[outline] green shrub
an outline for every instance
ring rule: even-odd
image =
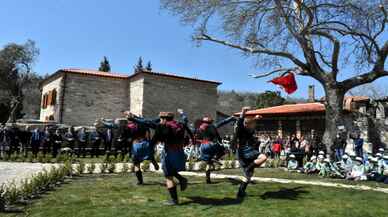
[[[231,169],[232,168],[236,168],[236,160],[235,162],[234,160],[230,162]]]
[[[17,202],[19,200],[21,193],[17,188],[15,181],[12,181],[7,185],[5,190],[4,197],[8,203],[9,204],[13,204]]]
[[[73,173],[72,162],[69,160],[67,160],[64,164],[63,168],[65,175],[71,177]]]
[[[85,165],[82,161],[80,162],[79,163],[75,165],[75,171],[74,171],[76,176],[80,176],[85,170]]]
[[[101,173],[105,173],[108,167],[108,163],[104,162],[100,164],[99,168]]]
[[[188,167],[187,170],[192,171],[194,168],[195,163],[193,161],[189,161],[188,163]]]
[[[28,152],[26,160],[27,162],[31,162],[32,163],[34,159],[33,156],[34,155],[30,152]]]
[[[224,163],[224,168],[226,169],[230,169],[231,167],[231,161],[227,160],[225,160]]]
[[[142,171],[147,172],[145,171],[149,171],[150,167],[150,162],[148,161],[146,161],[142,163],[141,167]]]
[[[95,170],[96,166],[94,163],[90,163],[87,168],[87,171],[89,174],[93,174],[94,170]]]
[[[38,153],[36,158],[37,162],[43,162],[43,158],[44,158],[43,154],[40,152]]]
[[[33,186],[31,181],[27,179],[25,179],[21,181],[21,192],[22,198],[26,200],[30,198],[31,198],[32,194],[33,196],[34,191]]]
[[[5,210],[5,206],[6,208],[7,202],[5,198],[4,199],[5,190],[5,186],[3,183],[0,187],[0,212],[4,212]]]
[[[199,165],[199,170],[201,171],[205,171],[207,167],[207,164],[204,162],[200,162]]]
[[[115,162],[112,162],[108,163],[108,169],[107,167],[108,173],[114,173],[116,168],[116,163]]]
[[[129,154],[126,154],[123,161],[124,163],[128,163],[130,160]]]
[[[13,153],[10,157],[10,161],[16,162],[17,161],[19,157],[17,153]]]
[[[123,173],[124,174],[129,172],[129,168],[128,163],[124,163],[122,167],[121,173]]]

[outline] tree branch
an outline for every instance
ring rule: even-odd
[[[304,69],[308,68],[307,65],[293,55],[287,52],[281,51],[274,51],[263,47],[261,48],[255,48],[238,45],[227,41],[218,39],[208,35],[204,33],[200,34],[202,35],[196,37],[197,40],[209,41],[223,45],[227,46],[228,47],[235,48],[248,53],[253,54],[264,54],[272,56],[276,56],[286,58],[290,60],[295,64],[300,67]]]
[[[372,82],[377,79],[384,76],[388,76],[388,71],[383,69],[387,58],[388,52],[388,41],[386,41],[384,45],[380,51],[378,53],[378,57],[374,67],[373,67],[372,71],[363,74],[355,77],[350,78],[341,82],[339,82],[339,85],[343,86],[346,90],[348,90],[354,87],[364,84]]]
[[[281,68],[265,73],[254,75],[253,74],[249,75],[250,77],[255,78],[261,78],[266,77],[270,75],[274,74],[278,72],[282,72],[295,71],[300,71],[302,70],[298,67],[295,67],[291,68]]]

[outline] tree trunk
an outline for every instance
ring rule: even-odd
[[[343,107],[345,91],[337,87],[333,87],[329,86],[330,87],[325,87],[325,91],[326,95],[325,104],[326,109],[325,116],[325,131],[322,142],[325,144],[329,154],[333,153],[331,147],[338,131],[338,127],[344,125],[344,118]]]

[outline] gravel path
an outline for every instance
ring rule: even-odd
[[[4,162],[0,162],[0,185],[4,183],[9,182],[13,180],[15,180],[17,184],[19,184],[21,180],[31,177],[34,174],[38,172],[43,170],[44,168],[49,169],[51,168],[52,164],[30,163],[24,163]]]

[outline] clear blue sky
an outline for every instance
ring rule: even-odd
[[[112,66],[112,71],[131,74],[139,55],[146,61],[151,60],[155,71],[168,72],[180,75],[191,76],[207,79],[222,81],[223,85],[219,89],[226,90],[253,91],[278,90],[277,86],[265,82],[270,79],[252,79],[247,75],[261,71],[254,67],[254,60],[245,58],[237,51],[215,45],[205,43],[199,48],[191,39],[193,28],[181,25],[178,18],[171,15],[166,11],[160,11],[159,0],[113,0],[107,1],[85,0],[1,0],[0,13],[0,23],[2,27],[0,34],[0,47],[10,42],[22,43],[29,39],[35,40],[40,50],[40,55],[34,69],[41,74],[50,74],[61,68],[77,67],[82,68],[97,68],[103,56],[107,56]],[[291,96],[298,97],[306,97],[308,84],[317,84],[317,95],[322,96],[322,88],[315,82],[308,78],[297,76],[299,90]],[[387,83],[388,79],[382,79],[378,83]]]

